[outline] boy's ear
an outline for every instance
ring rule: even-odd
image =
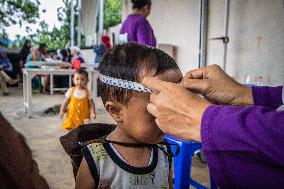
[[[107,110],[112,117],[116,122],[122,122],[123,120],[123,108],[122,104],[116,102],[108,101],[107,101],[105,105],[106,110]]]

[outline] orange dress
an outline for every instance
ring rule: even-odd
[[[67,114],[67,117],[65,121],[62,126],[63,128],[68,129],[72,129],[76,128],[81,125],[84,124],[84,120],[86,119],[90,119],[89,102],[89,97],[88,90],[85,91],[86,93],[85,97],[81,99],[75,97],[74,94],[75,89],[74,86],[71,90],[70,100],[69,107]]]

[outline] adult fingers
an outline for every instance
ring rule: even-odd
[[[157,117],[158,113],[158,111],[155,105],[151,103],[147,105],[147,111],[155,117]]]
[[[159,99],[158,94],[152,93],[150,96],[150,102],[154,104],[156,104],[157,100]]]
[[[184,87],[193,92],[202,93],[203,93],[208,89],[209,85],[209,81],[206,79],[186,79],[184,78],[180,83],[180,85]]]
[[[203,68],[192,70],[190,71],[185,74],[184,78],[193,79],[202,79],[206,77],[207,68],[205,67]]]
[[[169,83],[164,81],[162,81],[156,78],[152,77],[145,77],[142,82],[142,84],[146,87],[151,89],[157,92],[159,92],[169,85]]]
[[[160,127],[160,123],[158,119],[156,117],[155,121],[156,125],[161,129]]]

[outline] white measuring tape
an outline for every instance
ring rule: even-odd
[[[100,74],[99,78],[101,82],[105,83],[105,84],[117,87],[126,89],[133,90],[140,92],[152,93],[154,92],[150,89],[145,87],[141,84],[136,82],[124,80],[122,79],[115,78],[108,76]]]

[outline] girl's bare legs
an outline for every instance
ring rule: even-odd
[[[42,92],[45,94],[49,94],[48,89],[49,88],[50,76],[48,75],[44,76],[42,76],[42,80],[43,90]]]

